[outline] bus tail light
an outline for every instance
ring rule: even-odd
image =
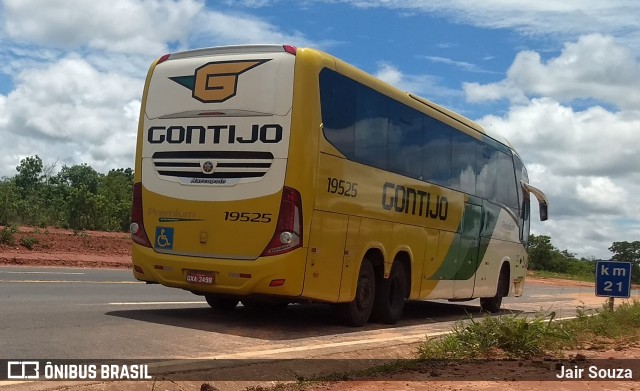
[[[133,196],[130,231],[132,240],[136,243],[146,247],[151,247],[151,244],[146,233],[144,226],[143,217],[142,194],[142,186],[141,182],[136,182],[133,187]]]
[[[282,254],[302,246],[302,211],[301,194],[296,190],[285,186],[283,189],[279,215],[275,232],[270,242],[261,255],[266,256]]]

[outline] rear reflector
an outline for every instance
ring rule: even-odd
[[[302,246],[302,232],[303,224],[301,194],[295,189],[284,186],[283,190],[278,220],[274,234],[270,242],[263,252],[261,256],[268,256],[282,254]]]
[[[275,279],[277,280],[272,280],[269,285],[271,287],[279,287],[284,285],[285,283],[285,279]]]
[[[144,274],[144,273],[143,269],[139,266],[138,265],[134,265],[134,269],[137,273]]]

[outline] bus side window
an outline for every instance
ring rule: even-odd
[[[388,103],[389,99],[377,92],[365,86],[358,85],[356,95],[356,108],[355,139],[354,152],[355,160],[384,170],[388,169],[387,153]]]
[[[519,190],[517,194],[520,200],[520,214],[519,212],[520,220],[520,236],[522,243],[526,246],[529,238],[530,222],[530,197],[529,192],[520,185],[523,182],[528,183],[528,175],[525,167],[520,158],[515,153],[513,157],[515,176],[516,183]]]
[[[417,179],[422,179],[422,154],[421,147],[423,143],[424,133],[422,129],[423,116],[418,112],[411,108],[392,101],[389,110],[388,147],[389,171],[396,172]]]
[[[355,123],[356,83],[353,81],[325,68],[320,74],[320,87],[321,111],[325,138],[337,149],[349,159],[353,159],[354,155],[355,133],[354,135]]]

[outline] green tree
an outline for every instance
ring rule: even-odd
[[[102,177],[99,194],[104,198],[108,219],[105,229],[110,230],[119,230],[126,231],[130,223],[130,215],[132,198],[133,178],[133,170],[129,168],[125,169],[121,168],[116,170],[110,170],[108,174]]]
[[[15,184],[20,196],[18,200],[18,209],[20,212],[20,222],[25,224],[34,225],[39,225],[42,215],[42,210],[44,203],[44,197],[42,193],[44,176],[43,171],[44,167],[42,159],[36,155],[22,159],[16,169],[18,173],[14,178]]]
[[[531,235],[528,249],[529,259],[529,269],[536,270],[541,270],[574,275],[585,275],[593,276],[595,272],[595,263],[593,260],[583,259],[578,260],[575,255],[567,250],[558,250],[551,242],[551,237],[542,235],[540,236]]]
[[[5,226],[17,221],[20,204],[20,197],[19,190],[15,184],[15,181],[5,178],[0,181],[0,224]]]
[[[59,178],[70,187],[78,189],[84,186],[91,194],[97,194],[101,181],[101,175],[92,168],[86,164],[82,164],[80,165],[76,165],[69,167],[64,165],[58,175]]]
[[[67,221],[70,228],[78,230],[89,229],[106,229],[104,221],[109,219],[105,212],[105,203],[102,198],[98,194],[101,182],[101,175],[85,163],[80,165],[68,166],[64,165],[57,176],[57,181],[62,187],[61,191],[66,197]]]
[[[611,260],[622,262],[630,262],[632,265],[632,280],[636,282],[640,282],[640,241],[626,242],[628,241],[623,241],[619,242],[613,242],[609,250],[614,254]]]
[[[43,171],[44,167],[42,159],[36,155],[22,159],[16,169],[19,173],[14,178],[16,185],[20,190],[23,196],[31,193],[40,186],[43,178]]]
[[[129,225],[132,195],[133,177],[133,169],[123,168],[109,171],[105,176],[86,164],[68,166],[64,165],[59,172],[55,174],[56,163],[45,165],[40,157],[36,155],[22,159],[16,168],[17,173],[13,178],[0,178],[0,224],[9,224],[14,223],[38,226],[52,226],[77,229],[118,230],[127,230]]]
[[[529,238],[529,245],[528,249],[529,261],[529,268],[533,270],[549,270],[554,258],[554,251],[557,251],[555,247],[551,244],[551,237],[543,235],[540,236],[531,234]]]

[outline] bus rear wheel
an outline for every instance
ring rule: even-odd
[[[217,295],[205,294],[205,298],[210,307],[216,311],[227,312],[234,310],[239,302],[239,300],[235,298],[231,297],[221,296]]]
[[[401,317],[404,307],[406,295],[408,290],[407,275],[404,265],[400,262],[394,262],[389,278],[385,279],[377,286],[376,295],[372,318],[379,322],[389,324],[395,324]]]
[[[376,281],[374,268],[369,260],[365,258],[361,265],[356,288],[356,292],[354,300],[348,303],[340,303],[335,306],[338,315],[344,324],[354,327],[360,327],[367,323],[371,315],[374,304],[376,288]]]

